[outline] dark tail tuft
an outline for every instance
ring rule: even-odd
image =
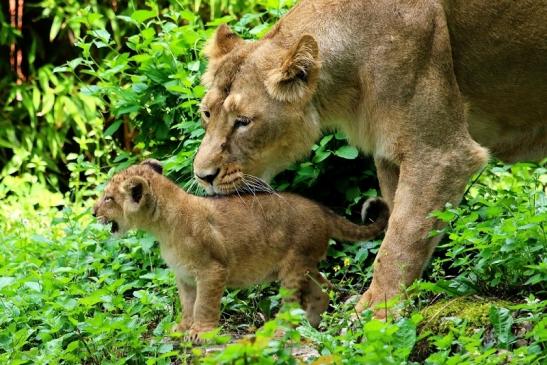
[[[385,222],[386,226],[388,221],[390,212],[386,201],[381,198],[369,198],[363,203],[361,211],[361,219],[364,224],[367,224],[377,222]]]
[[[333,213],[334,217],[332,220],[332,234],[333,238],[354,242],[355,241],[368,240],[374,238],[386,228],[389,217],[389,208],[386,202],[380,198],[373,198],[367,200],[363,205],[361,212],[362,220],[367,216],[367,221],[372,223],[361,225],[355,224],[344,218]],[[375,220],[371,218],[375,216]]]

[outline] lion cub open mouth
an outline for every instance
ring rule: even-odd
[[[321,315],[328,307],[328,296],[321,288],[330,284],[317,269],[318,262],[326,256],[329,238],[351,241],[371,239],[385,228],[389,213],[386,203],[381,198],[366,202],[380,212],[378,219],[367,226],[354,224],[324,207],[300,196],[285,193],[233,196],[218,198],[208,198],[189,195],[164,176],[158,161],[147,160],[115,175],[107,185],[103,194],[94,207],[94,214],[104,223],[111,222],[111,233],[122,233],[130,229],[142,229],[150,232],[158,239],[162,256],[175,274],[183,309],[183,319],[175,328],[180,331],[188,330],[191,340],[199,341],[199,333],[213,329],[218,324],[221,297],[225,287],[244,287],[257,283],[278,280],[293,293],[291,299],[301,304],[312,326],[319,326]]]
[[[111,224],[111,228],[110,232],[114,234],[119,232],[119,226],[116,221],[111,221],[107,223]]]

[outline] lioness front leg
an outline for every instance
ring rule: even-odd
[[[183,332],[189,330],[193,323],[193,318],[194,306],[196,299],[196,287],[188,284],[178,279],[177,280],[177,287],[183,314],[181,320],[178,324],[174,326],[173,331]]]
[[[463,150],[433,150],[418,158],[407,159],[400,165],[400,175],[386,235],[374,263],[374,273],[372,282],[369,288],[363,295],[355,309],[359,312],[370,306],[374,306],[376,316],[381,318],[386,316],[382,303],[398,295],[403,289],[421,276],[422,272],[441,237],[429,237],[429,233],[434,229],[440,228],[443,224],[429,216],[432,211],[442,209],[448,201],[458,205],[469,177],[486,162],[487,156],[486,151],[470,140],[469,144],[460,146]]]
[[[202,342],[198,334],[209,331],[215,328],[218,324],[220,313],[220,305],[221,299],[226,283],[226,271],[222,265],[215,263],[211,263],[208,267],[203,269],[197,277],[197,291],[196,300],[194,306],[193,321],[189,333],[190,339],[195,342]]]

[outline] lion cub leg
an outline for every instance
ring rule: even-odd
[[[192,341],[198,343],[203,342],[199,337],[200,333],[209,331],[215,328],[218,324],[220,313],[220,307],[221,299],[226,283],[226,271],[222,265],[214,263],[210,265],[199,273],[196,279],[197,287],[196,299],[194,304],[193,313],[193,322],[190,328],[189,336]]]
[[[302,292],[302,307],[306,312],[308,320],[313,327],[318,327],[321,320],[321,314],[327,310],[329,303],[329,295],[323,290],[332,285],[316,268],[308,273],[308,279]]]
[[[196,299],[196,287],[189,285],[181,280],[177,279],[177,285],[179,297],[183,312],[182,320],[178,324],[174,326],[173,331],[182,332],[186,331],[190,329],[193,323],[193,318],[194,306]]]
[[[328,295],[321,290],[321,285],[327,281],[318,271],[313,264],[302,258],[293,258],[285,261],[279,273],[279,278],[283,287],[291,291],[291,296],[285,299],[285,301],[296,302],[306,311],[308,320],[312,326],[317,327],[321,319],[320,315],[328,306]]]
[[[296,302],[302,305],[302,294],[307,281],[306,273],[312,270],[307,266],[305,266],[301,260],[295,260],[289,259],[284,262],[280,269],[278,276],[282,287],[290,291],[290,295],[283,300],[287,302]]]

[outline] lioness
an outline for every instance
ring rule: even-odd
[[[162,169],[157,161],[147,160],[139,165],[135,165],[113,176],[94,208],[94,215],[104,223],[112,223],[111,232],[121,234],[130,229],[141,229],[151,232],[159,241],[162,256],[175,274],[184,316],[176,328],[181,331],[188,330],[191,339],[197,342],[199,333],[213,329],[218,323],[221,297],[225,287],[241,287],[279,279],[284,287],[292,290],[294,297],[306,311],[310,323],[315,326],[319,325],[321,313],[328,307],[328,295],[322,291],[321,284],[329,284],[317,269],[318,262],[325,257],[330,237],[350,241],[371,239],[386,227],[389,209],[382,199],[369,200],[366,204],[375,206],[380,212],[377,221],[365,226],[356,225],[314,202],[293,194],[266,194],[211,198],[197,197],[186,193],[162,174]]]
[[[208,89],[201,106],[206,133],[194,162],[195,174],[209,193],[228,194],[241,186],[244,174],[254,175],[267,180],[296,160],[306,155],[323,130],[336,129],[344,131],[351,144],[374,156],[382,193],[392,210],[389,227],[375,262],[372,283],[358,304],[357,311],[392,297],[421,274],[439,239],[427,234],[440,223],[428,217],[431,211],[443,208],[446,202],[458,204],[469,177],[486,163],[490,152],[503,160],[541,159],[547,155],[547,8],[545,0],[512,1],[442,0],[302,0],[274,26],[264,38],[255,42],[243,41],[226,26],[220,26],[205,51],[210,63],[202,80]]]

